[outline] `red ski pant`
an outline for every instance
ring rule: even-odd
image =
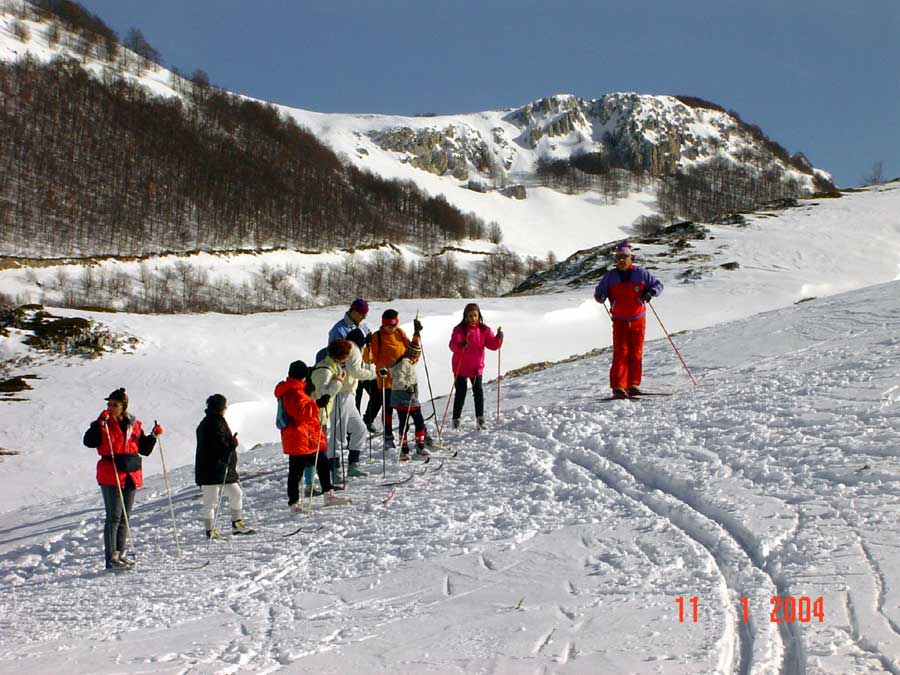
[[[626,321],[620,320],[613,320],[613,357],[610,372],[610,386],[614,389],[625,389],[639,386],[642,378],[642,356],[646,322],[646,316],[642,316],[636,319]]]

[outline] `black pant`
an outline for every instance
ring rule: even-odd
[[[288,487],[287,485],[289,505],[296,503],[300,498],[299,486],[306,467],[315,465],[317,473],[323,492],[329,492],[333,488],[331,480],[329,463],[324,451],[300,455],[289,455]]]
[[[474,378],[466,378],[459,375],[455,382],[455,393],[453,409],[453,418],[456,419],[460,418],[463,406],[465,402],[467,387],[467,379],[471,382],[472,386],[476,417],[484,417],[484,397],[482,385],[482,376],[478,376]]]
[[[392,438],[392,409],[390,406],[390,401],[392,389],[388,388],[383,390],[377,386],[373,386],[370,390],[370,399],[365,413],[363,416],[363,422],[368,426],[373,423],[383,405],[384,405],[383,421],[384,425],[384,438]]]
[[[136,492],[134,485],[129,478],[122,490],[121,498],[117,486],[100,485],[100,487],[104,502],[106,517],[104,529],[104,543],[106,560],[110,560],[115,551],[125,551],[127,544],[127,529],[122,507],[124,500],[125,514],[130,516]]]
[[[402,408],[397,408],[399,433],[401,436],[401,444],[405,441],[408,428],[408,417],[411,417],[414,426],[416,442],[424,442],[426,430],[424,418],[420,408],[416,408],[409,410]]]
[[[377,388],[374,380],[358,381],[355,396],[355,403],[358,411],[362,410],[361,406],[363,393],[364,392],[368,393],[370,401],[373,395],[371,390]]]

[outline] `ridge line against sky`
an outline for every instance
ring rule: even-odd
[[[321,112],[396,114],[451,114],[517,107],[544,96],[567,92],[590,100],[611,92],[690,95],[704,98],[736,112],[791,152],[803,152],[815,166],[831,172],[840,187],[857,186],[879,160],[886,180],[900,175],[900,12],[897,0],[868,0],[864,3],[800,0],[787,6],[774,0],[749,4],[723,0],[647,1],[640,3],[579,0],[550,3],[534,0],[385,0],[376,4],[357,0],[334,0],[329,3],[283,0],[153,0],[80,0],[123,38],[131,26],[139,29],[168,65],[188,75],[201,68],[218,87],[271,102]]]

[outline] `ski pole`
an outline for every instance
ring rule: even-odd
[[[463,361],[463,357],[468,345],[467,343],[461,352],[459,363],[458,363],[453,376],[453,380],[445,409],[438,432],[440,437],[443,428],[453,395],[456,383]]]
[[[499,424],[500,416],[501,385],[502,376],[501,378],[501,355],[502,346],[497,350],[498,360],[497,390],[497,421]]]
[[[433,410],[433,415],[438,437],[438,444],[442,446],[441,429],[438,424],[437,417],[436,407],[429,373],[423,344],[419,343],[422,350],[422,359],[425,370],[429,393]]]
[[[646,304],[650,307],[659,324],[670,343],[673,349],[680,360],[684,368],[691,380],[694,386],[697,386],[697,382],[688,367],[679,351],[675,345],[670,335],[663,324],[658,314],[652,304],[648,301]]]
[[[216,507],[214,511],[212,524],[211,535],[207,541],[207,549],[210,546],[214,537],[213,536],[216,532],[217,526],[217,522],[221,505],[224,492],[224,487],[227,480],[228,466],[230,462],[233,451],[233,448],[229,453],[225,463],[225,469],[221,485],[218,487]]]
[[[115,452],[108,426],[108,422],[104,420],[103,425],[106,433],[109,446],[111,459],[116,479],[116,484],[122,508],[122,514],[126,528],[126,542],[130,541],[132,553],[132,557],[136,560],[136,555],[133,537],[129,520],[118,470],[115,459],[116,459]],[[110,544],[113,545],[112,537],[117,535],[114,533],[110,533]]]
[[[320,424],[320,429],[316,444],[316,450],[314,458],[314,467],[317,468],[323,430]],[[314,483],[310,483],[309,502],[307,512],[307,516],[310,516],[312,512],[312,506],[314,487]],[[323,495],[324,497],[324,485],[322,485]],[[328,471],[330,474],[330,467]]]
[[[386,436],[383,432],[383,450],[382,454],[383,472],[383,478],[387,477],[386,476],[386,455],[387,445]],[[386,377],[382,376],[381,397],[382,395],[382,406],[386,405],[385,404],[386,382]],[[382,416],[384,420],[384,416],[382,415]]]
[[[174,541],[176,546],[177,558],[181,558],[181,553],[176,520],[167,469],[162,443],[160,438],[157,435],[156,442],[158,446],[161,460],[169,507],[173,528]],[[154,420],[154,429],[158,424],[157,420]]]

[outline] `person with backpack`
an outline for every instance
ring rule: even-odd
[[[298,513],[303,509],[299,486],[305,467],[314,465],[322,488],[325,507],[350,503],[348,499],[339,497],[334,493],[328,463],[325,456],[326,444],[325,434],[319,421],[319,407],[306,392],[309,369],[303,361],[298,360],[290,364],[287,378],[276,385],[274,393],[282,412],[284,426],[281,430],[281,439],[284,454],[288,455],[289,463],[287,492],[289,505],[293,512]]]
[[[504,335],[500,326],[495,334],[484,322],[479,306],[472,302],[465,306],[462,319],[453,329],[449,344],[452,354],[451,365],[454,375],[455,396],[453,404],[452,429],[460,429],[460,419],[467,392],[467,382],[471,383],[475,409],[477,430],[485,427],[484,410],[483,375],[485,364],[485,349],[498,350],[502,347]]]
[[[328,333],[328,344],[335,340],[342,339],[348,339],[349,332],[357,330],[362,333],[365,345],[370,340],[371,332],[369,327],[365,322],[370,307],[364,298],[355,298],[342,319],[335,324]],[[358,411],[360,410],[363,392],[369,393],[371,398],[370,385],[373,385],[372,378],[367,379],[359,379],[352,392],[355,398],[355,405]]]
[[[232,433],[224,416],[228,400],[221,394],[213,394],[206,399],[205,416],[196,429],[195,482],[201,489],[203,501],[203,515],[204,527],[207,539],[219,536],[215,526],[216,511],[221,494],[227,497],[232,523],[232,535],[253,535],[255,531],[244,523],[242,512],[243,494],[237,470],[237,433]]]
[[[343,449],[343,438],[344,430],[338,423],[340,419],[334,419],[334,413],[337,409],[336,398],[343,387],[346,375],[343,365],[350,353],[353,345],[348,340],[338,339],[329,344],[325,354],[309,372],[308,379],[312,387],[311,393],[320,409],[319,420],[328,440],[326,455],[332,470],[332,484],[336,483],[340,477],[340,468],[337,451],[339,447]]]
[[[395,444],[392,431],[392,413],[390,403],[392,380],[388,369],[402,357],[411,341],[399,326],[399,316],[397,310],[389,309],[382,314],[382,324],[379,330],[373,333],[369,348],[369,358],[379,372],[376,382],[376,386],[370,393],[372,394],[363,421],[371,432],[373,422],[383,404],[384,442],[386,448],[394,448]],[[414,335],[419,335],[422,329],[421,321],[414,319]],[[386,375],[380,375],[383,370]]]
[[[404,354],[390,369],[392,384],[390,404],[393,409],[397,410],[401,452],[400,461],[408,461],[410,457],[410,448],[407,441],[407,432],[410,419],[414,422],[416,455],[423,458],[431,455],[426,448],[427,437],[425,421],[421,411],[421,405],[417,397],[418,389],[416,366],[422,352],[419,335],[416,333]]]
[[[352,398],[358,382],[372,382],[377,377],[374,365],[364,363],[362,351],[365,341],[365,336],[360,328],[356,328],[348,333],[347,340],[351,345],[351,350],[343,364],[345,373],[344,384],[336,399],[332,424],[333,428],[340,429],[341,437],[347,439],[348,453],[348,463],[347,476],[352,477],[363,477],[368,474],[359,468],[359,462],[364,442],[367,436],[367,430]]]
[[[646,305],[652,298],[660,295],[664,285],[646,270],[633,265],[633,250],[626,239],[617,245],[614,255],[615,267],[603,276],[594,291],[594,300],[605,305],[606,298],[610,300],[609,314],[612,322],[613,338],[613,356],[609,374],[612,398],[624,399],[641,395],[640,385],[642,378],[642,356],[646,324]]]
[[[158,438],[164,432],[159,424],[155,424],[150,435],[145,435],[140,421],[128,412],[129,398],[124,388],[117,388],[106,398],[107,406],[84,434],[83,443],[86,447],[96,448],[99,456],[96,468],[96,476],[104,502],[105,512],[104,539],[105,568],[109,570],[119,570],[131,568],[134,563],[126,557],[127,540],[130,536],[129,518],[134,501],[136,490],[142,488],[142,456],[150,456]]]

